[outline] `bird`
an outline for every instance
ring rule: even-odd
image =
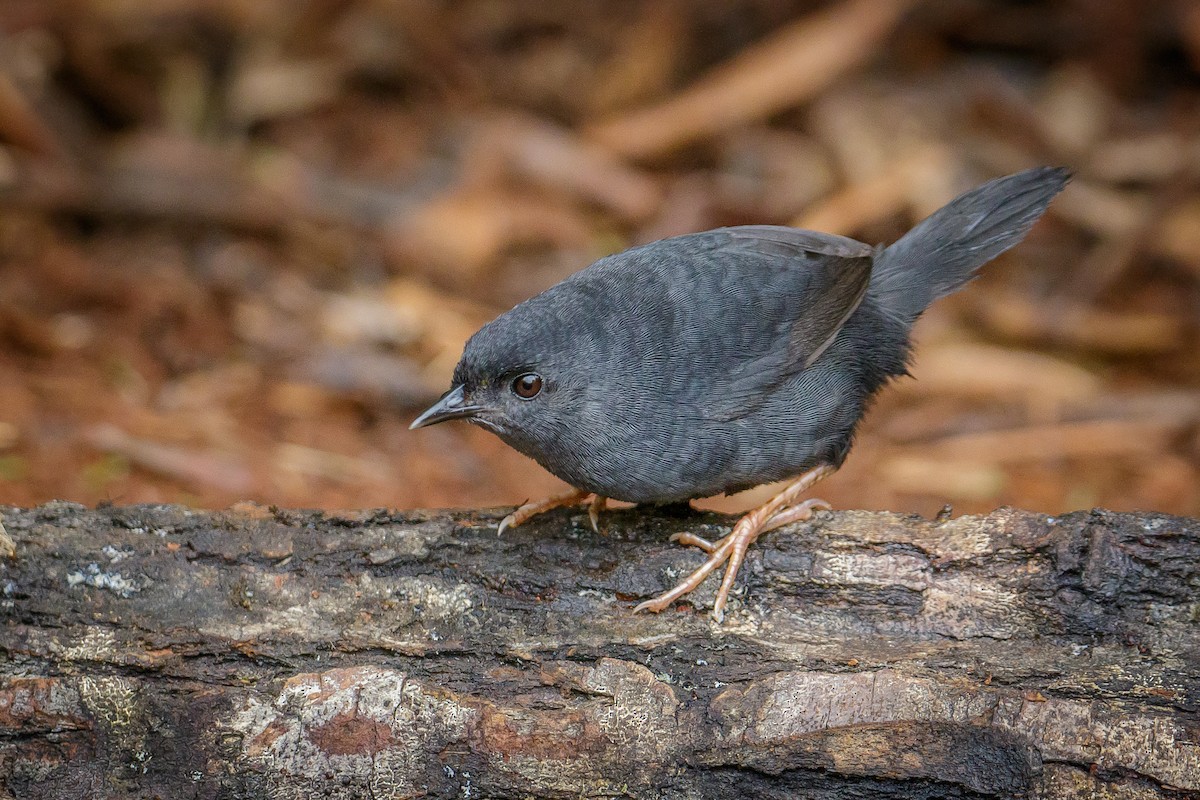
[[[908,373],[912,326],[931,303],[972,281],[979,268],[1022,240],[1071,177],[1066,168],[1038,167],[987,182],[953,199],[889,246],[873,246],[844,236],[776,225],[732,226],[660,240],[603,258],[485,324],[466,343],[449,391],[411,423],[412,430],[457,418],[484,427],[570,485],[570,492],[519,506],[501,521],[499,533],[555,507],[586,504],[594,529],[608,499],[651,505],[675,504],[785,480],[789,483],[770,500],[741,517],[726,536],[714,543],[686,532],[671,538],[707,552],[706,562],[673,588],[638,605],[633,611],[664,611],[724,564],[726,568],[710,614],[719,624],[747,550],[762,533],[808,518],[829,504],[802,495],[844,463],[867,405],[888,382]]]

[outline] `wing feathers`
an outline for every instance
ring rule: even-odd
[[[778,268],[806,272],[795,299],[795,313],[790,340],[786,348],[788,358],[805,367],[815,362],[833,340],[842,326],[862,301],[870,282],[874,248],[850,238],[817,232],[777,226],[743,226],[724,229],[731,241],[723,250],[778,261]],[[753,274],[747,274],[746,278],[753,281]]]
[[[776,338],[755,355],[737,363],[723,378],[724,388],[709,410],[709,417],[733,419],[751,412],[771,389],[814,363],[833,341],[844,324],[859,306],[869,286],[875,248],[848,238],[804,230],[772,226],[744,226],[712,232],[722,236],[715,242],[714,253],[725,264],[736,265],[738,281],[759,282],[769,291],[782,296],[783,303],[765,303],[742,310],[747,314],[785,311],[774,328]]]

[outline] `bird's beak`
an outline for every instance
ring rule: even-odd
[[[468,404],[465,398],[463,386],[459,385],[449,391],[411,423],[410,430],[432,425],[453,419],[470,417],[475,415],[482,410],[481,406]]]

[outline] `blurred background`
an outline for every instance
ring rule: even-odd
[[[652,239],[733,223],[789,223],[887,243],[955,194],[989,178],[1037,164],[1069,165],[1077,178],[1027,240],[963,292],[935,305],[918,326],[914,378],[897,381],[868,415],[846,467],[817,492],[836,506],[921,512],[984,511],[1005,503],[1048,512],[1095,506],[1200,514],[1200,2],[1147,0],[833,0],[4,0],[0,5],[0,502],[181,502],[213,508],[246,498],[277,505],[334,508],[512,504],[561,489],[559,482],[482,430],[455,423],[409,433],[410,419],[444,390],[465,339],[484,321],[603,255]],[[755,505],[770,487],[706,504],[730,510]]]

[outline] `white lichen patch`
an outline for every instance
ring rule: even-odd
[[[995,707],[996,692],[903,675],[888,668],[872,672],[840,674],[790,673],[766,679],[770,692],[747,735],[762,743],[782,742],[807,733],[854,725],[922,721],[966,723],[981,719]]]
[[[948,520],[928,530],[928,537],[918,541],[927,551],[946,561],[953,560],[964,560],[991,553],[995,548],[995,542],[989,528],[988,517],[978,516],[964,516]]]
[[[89,627],[81,637],[65,645],[58,645],[57,640],[53,640],[48,648],[64,660],[73,661],[111,662],[118,659],[118,645],[113,630],[109,628]]]
[[[430,619],[441,620],[455,619],[467,613],[474,606],[471,587],[463,583],[451,583],[427,577],[402,577],[393,582],[392,593],[394,598],[422,608],[422,617]]]
[[[231,626],[227,613],[223,611],[198,619],[196,623],[198,631],[205,636],[221,640],[251,640],[276,636],[282,633],[306,641],[329,641],[337,638],[348,623],[347,610],[355,608],[372,597],[356,580],[344,580],[316,586],[286,571],[247,571],[243,574],[239,592],[249,614],[246,623]],[[210,575],[198,575],[197,580],[219,581],[219,574],[214,572]]]
[[[1084,766],[1095,764],[1102,769],[1130,769],[1157,782],[1192,791],[1200,790],[1200,744],[1184,722],[1157,716],[1131,714],[1128,707],[1120,703],[1078,701],[1052,698],[1033,703],[1021,697],[1008,697],[997,708],[993,724],[1022,734],[1037,742],[1045,759],[1075,763]]]
[[[108,558],[111,563],[116,563],[132,555],[132,551],[118,549],[109,544],[102,547],[102,553]]]
[[[298,676],[290,680],[274,700],[252,698],[228,721],[229,732],[242,736],[241,759],[247,768],[267,773],[270,784],[284,796],[305,796],[323,776],[335,775],[338,779],[322,789],[322,797],[399,797],[419,792],[429,769],[441,773],[441,764],[427,765],[426,756],[463,737],[478,713],[448,697],[436,696],[398,671],[372,667],[360,667]]]
[[[541,725],[536,711],[505,709],[506,719],[523,745],[492,754],[490,764],[497,772],[515,775],[535,785],[550,787],[565,795],[592,796],[626,796],[628,784],[648,781],[660,776],[664,765],[676,763],[681,739],[677,719],[679,705],[670,686],[644,666],[628,661],[605,658],[579,676],[579,687],[594,698],[581,702],[573,711],[579,714],[579,722],[571,729],[563,729],[559,721],[570,716],[567,712],[557,712],[552,719]],[[610,764],[642,764],[652,777],[625,773],[604,775],[601,767]],[[534,745],[541,731],[554,729],[556,733],[554,747]]]
[[[153,738],[148,735],[150,721],[138,697],[138,686],[135,682],[116,676],[82,677],[79,681],[79,696],[92,717],[102,728],[112,751],[127,754],[141,763],[148,761],[153,757]]]
[[[934,523],[919,523],[900,515],[870,512],[842,511],[837,516],[837,522],[829,528],[831,533],[845,532],[854,540],[878,545],[899,544],[910,544],[929,555],[942,560],[964,560],[992,552],[997,545],[991,532],[1002,523],[994,516],[964,516]]]
[[[930,583],[928,560],[922,557],[899,554],[878,554],[823,552],[815,555],[812,570],[812,579],[817,582],[832,585],[898,586],[917,591],[925,589]]]
[[[429,553],[429,541],[444,534],[439,530],[429,531],[423,530],[419,527],[405,526],[389,526],[378,529],[387,547],[395,552],[397,557],[416,560],[426,558]]]
[[[1008,639],[1018,635],[1024,630],[1033,631],[1036,627],[1036,621],[1024,611],[1022,599],[1017,593],[1003,588],[994,583],[977,581],[965,576],[942,576],[924,594],[921,615],[923,619],[922,628],[938,634],[960,639],[981,636]]]
[[[118,572],[112,572],[102,571],[97,563],[93,562],[83,569],[66,574],[67,586],[74,587],[82,584],[110,591],[125,599],[142,590],[139,582],[126,577]]]
[[[589,691],[611,695],[611,701],[595,705],[590,710],[597,725],[614,745],[626,753],[630,763],[659,762],[666,760],[668,744],[677,738],[674,730],[678,703],[670,686],[661,681],[648,669],[633,662],[604,658],[589,672],[585,684]]]
[[[615,597],[612,593],[590,588],[584,588],[576,591],[576,596],[597,601],[600,605],[614,605],[617,601]]]
[[[96,716],[101,719],[112,729],[124,729],[132,725],[135,718],[136,685],[127,679],[111,676],[93,678],[84,676],[80,679],[79,688],[81,698],[86,707]]]
[[[438,624],[454,629],[469,623],[474,605],[473,590],[468,584],[448,582],[434,578],[402,576],[386,578],[363,573],[351,579],[321,586],[314,592],[312,584],[288,576],[265,573],[244,589],[243,594],[251,593],[250,605],[255,614],[253,620],[233,629],[223,617],[198,627],[204,634],[220,638],[252,639],[270,637],[285,632],[308,641],[326,641],[345,638],[377,637],[379,632],[377,624],[348,613],[348,609],[365,608],[385,609],[389,619],[397,626],[416,624],[426,629],[419,641],[410,641],[407,646],[422,646],[446,634],[437,632]]]

